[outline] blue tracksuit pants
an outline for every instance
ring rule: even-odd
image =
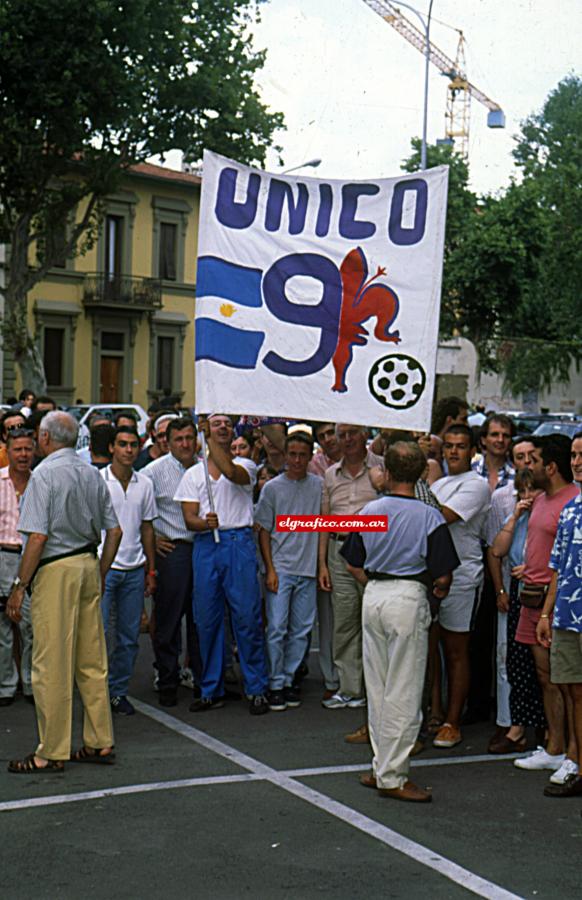
[[[224,605],[225,599],[230,609],[233,629],[237,645],[245,693],[249,695],[263,694],[267,691],[268,679],[261,609],[261,598],[257,575],[257,556],[251,528],[220,530],[220,543],[216,544],[212,533],[197,534],[194,539],[193,554],[193,610],[198,632],[203,669],[201,683],[202,697],[220,697],[224,692]]]

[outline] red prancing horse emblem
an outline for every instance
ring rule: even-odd
[[[379,277],[386,274],[385,268],[378,267],[376,274],[366,281],[368,270],[366,259],[360,247],[350,251],[344,259],[340,268],[342,283],[342,297],[338,341],[332,360],[335,372],[335,381],[332,391],[344,392],[348,390],[345,379],[348,368],[351,362],[355,345],[365,346],[369,332],[362,326],[366,320],[374,316],[378,320],[373,335],[382,342],[400,343],[399,330],[390,332],[390,327],[394,322],[399,312],[399,301],[396,293],[384,284],[371,284]]]

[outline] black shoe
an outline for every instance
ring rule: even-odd
[[[0,707],[6,707],[12,705],[15,699],[14,695],[9,697],[0,697]]]
[[[130,716],[135,714],[135,709],[125,696],[117,696],[111,698],[111,708],[113,713],[124,716]]]
[[[277,690],[273,690],[268,692],[268,705],[270,710],[275,711],[284,711],[287,707],[286,699],[283,691]]]
[[[224,699],[221,697],[216,698],[206,697],[201,697],[190,704],[189,709],[190,712],[206,712],[214,709],[218,709],[224,707]]]
[[[294,685],[292,686],[284,687],[284,698],[287,706],[291,708],[295,708],[300,706],[302,701],[301,696],[300,688]]]
[[[250,714],[255,716],[267,714],[269,710],[269,702],[265,696],[263,694],[259,695],[250,696],[249,709]]]
[[[223,699],[231,701],[240,701],[242,698],[240,691],[232,690],[225,688],[223,695]]]
[[[299,687],[304,679],[309,673],[309,669],[306,663],[302,661],[296,671],[293,680],[293,687]]]
[[[194,682],[193,691],[193,699],[196,700],[201,698],[201,689],[199,684],[195,683]]]
[[[159,694],[159,705],[166,707],[173,707],[177,705],[177,693],[176,689],[160,689]]]

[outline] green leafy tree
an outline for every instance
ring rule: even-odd
[[[506,386],[515,394],[533,394],[557,380],[567,382],[572,362],[582,359],[582,127],[582,79],[569,75],[551,92],[541,111],[525,120],[513,154],[522,177],[496,196],[478,197],[468,189],[468,171],[459,157],[447,148],[429,147],[429,165],[450,164],[449,191],[443,282],[441,332],[444,338],[457,333],[475,342],[482,369],[502,373]],[[419,166],[418,141],[413,155],[405,164],[406,169],[413,172]]]
[[[200,159],[204,146],[246,162],[262,163],[276,129],[283,126],[281,114],[268,112],[254,86],[254,75],[264,62],[264,54],[252,51],[249,36],[251,14],[258,4],[252,0],[98,0],[83,4],[71,0],[0,0],[0,242],[10,245],[5,287],[4,342],[13,352],[26,386],[38,391],[45,387],[44,368],[27,325],[27,293],[55,264],[84,251],[95,241],[105,196],[115,190],[124,171],[131,165],[174,148],[182,149],[192,162]]]
[[[543,243],[539,251],[537,270],[527,293],[514,332],[505,331],[518,339],[505,370],[507,379],[513,388],[535,391],[555,380],[567,381],[573,360],[578,364],[582,356],[582,79],[570,74],[550,93],[541,111],[527,118],[523,124],[514,153],[515,162],[523,174],[523,182],[515,189],[535,197],[537,220],[543,220]]]
[[[445,239],[440,328],[442,337],[447,338],[453,335],[486,327],[476,304],[468,303],[461,290],[459,267],[463,260],[464,249],[467,239],[477,220],[477,208],[478,198],[469,187],[469,171],[467,163],[452,147],[445,145],[428,145],[427,150],[427,167],[432,168],[441,165],[449,165],[449,177]],[[411,141],[413,152],[402,164],[403,171],[416,172],[420,169],[421,140],[416,138]]]

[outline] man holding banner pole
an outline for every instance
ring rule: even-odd
[[[194,533],[193,564],[194,581],[193,596],[194,614],[198,628],[202,660],[201,699],[190,706],[193,712],[203,712],[222,707],[224,702],[224,600],[230,608],[245,692],[249,698],[251,715],[261,715],[269,711],[267,696],[268,679],[261,611],[261,599],[257,573],[256,549],[253,537],[253,511],[252,496],[257,467],[251,460],[240,457],[232,458],[229,452],[234,430],[230,419],[226,414],[214,413],[198,424],[206,435],[208,450],[209,491],[203,466],[194,467],[186,473],[175,494],[175,500],[181,502],[186,527]],[[220,540],[216,542],[213,533],[217,528]]]

